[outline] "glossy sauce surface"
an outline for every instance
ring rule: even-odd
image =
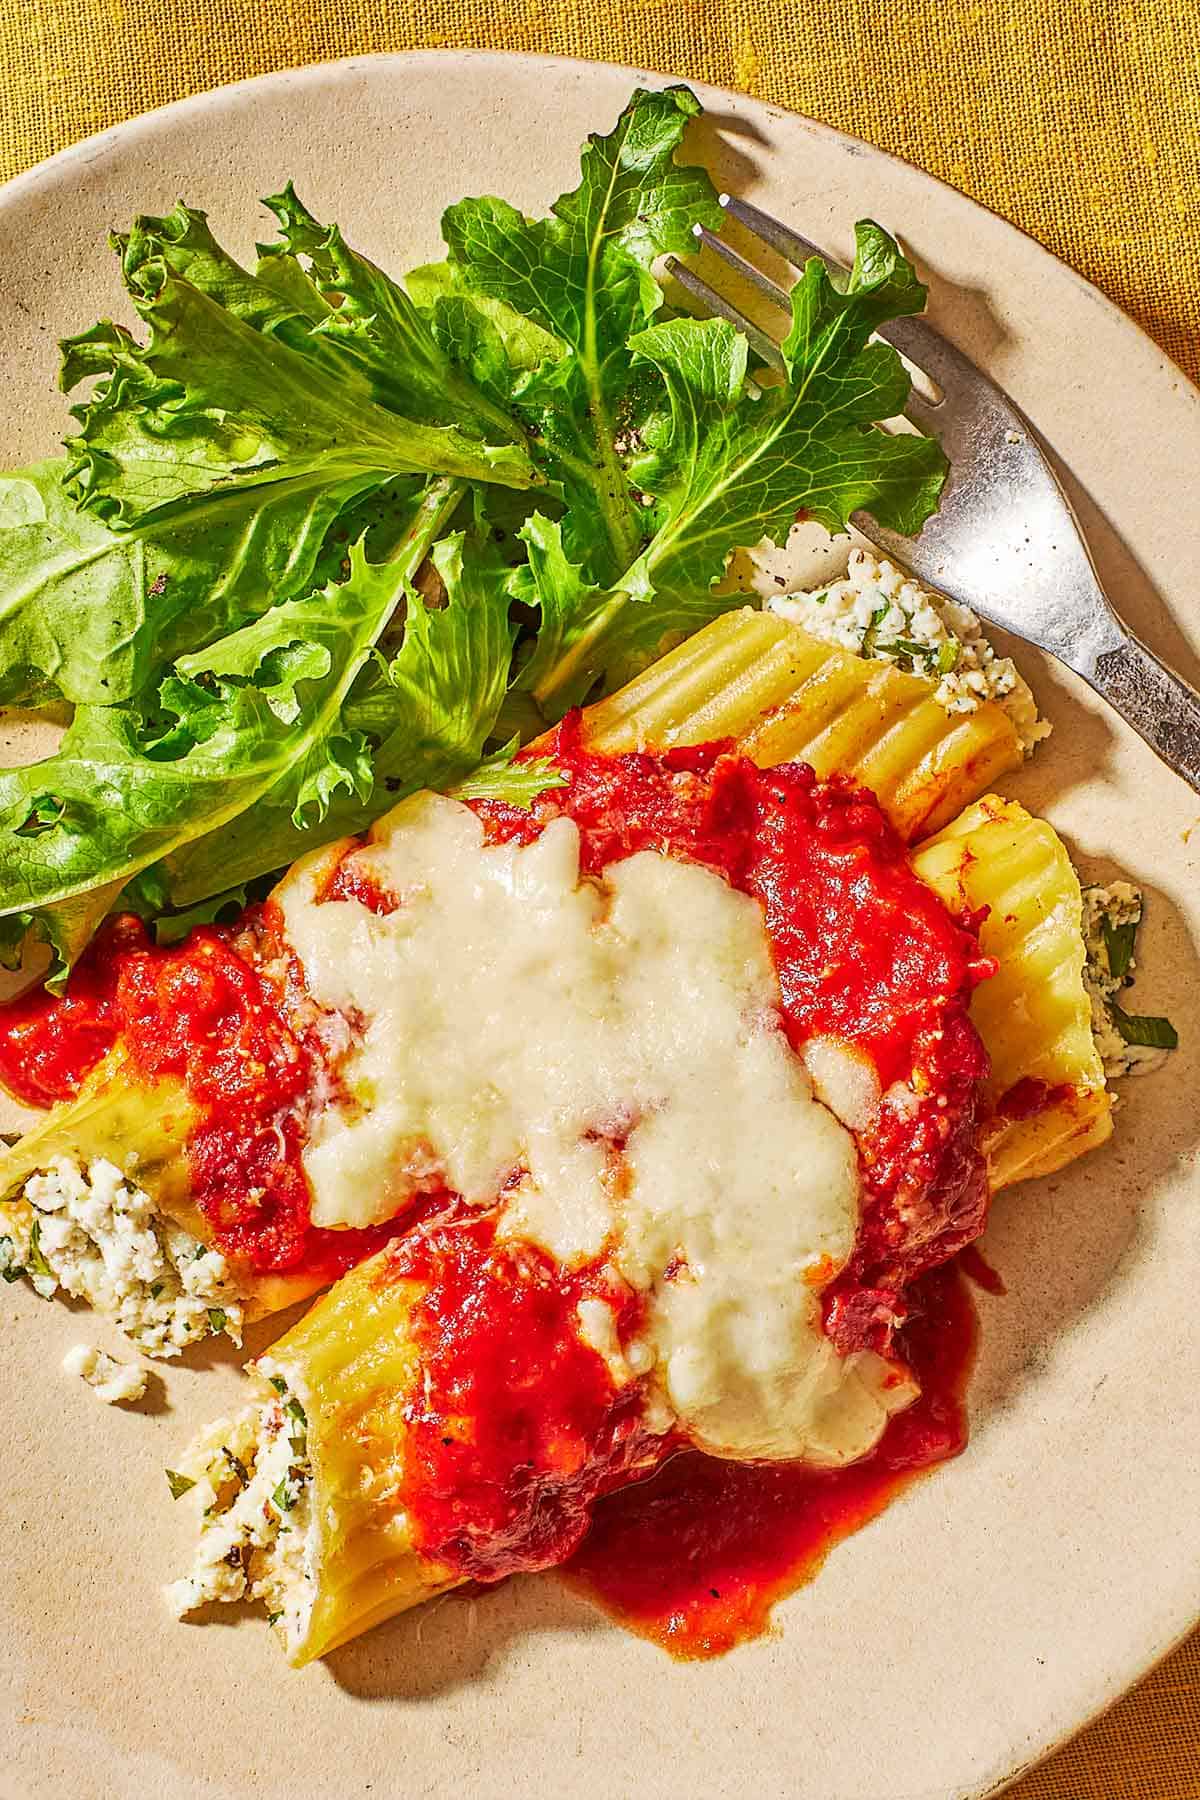
[[[779,981],[785,1029],[797,1051],[815,1035],[828,1035],[868,1057],[883,1089],[904,1087],[897,1105],[885,1104],[857,1139],[864,1183],[864,1209],[854,1258],[826,1295],[826,1328],[841,1349],[884,1349],[903,1310],[902,1288],[924,1269],[946,1260],[978,1235],[986,1217],[988,1181],[979,1143],[988,1059],[967,1012],[971,991],[995,969],[979,951],[976,919],[956,920],[911,870],[902,844],[871,794],[841,779],[819,782],[805,764],[760,770],[725,743],[613,758],[589,752],[579,716],[570,716],[541,747],[568,777],[568,786],[545,792],[528,812],[484,802],[476,806],[494,838],[529,840],[562,811],[581,828],[583,869],[595,872],[636,851],[650,849],[705,864],[760,901]]]
[[[44,1108],[74,1096],[85,1076],[112,1046],[119,1022],[114,999],[122,948],[142,949],[147,941],[139,920],[118,920],[103,927],[71,974],[66,993],[60,998],[37,986],[0,1007],[0,1085],[25,1104]]]
[[[987,1205],[978,1135],[987,1059],[966,1013],[972,987],[991,972],[969,921],[955,921],[917,877],[873,797],[843,781],[820,782],[801,764],[761,771],[726,745],[614,758],[591,754],[575,717],[555,733],[548,750],[568,780],[525,811],[478,803],[490,840],[530,841],[564,812],[578,824],[586,874],[646,849],[709,867],[760,903],[775,963],[785,1030],[798,1053],[815,1034],[835,1039],[872,1063],[885,1101],[857,1138],[864,1185],[863,1216],[852,1261],[826,1294],[826,1330],[840,1350],[897,1348],[923,1382],[921,1401],[893,1419],[872,1456],[834,1474],[788,1464],[744,1465],[707,1458],[645,1432],[640,1381],[615,1382],[606,1360],[581,1338],[577,1308],[607,1276],[596,1267],[568,1275],[533,1245],[496,1241],[490,1212],[425,1220],[397,1241],[381,1268],[426,1284],[413,1320],[421,1377],[409,1405],[405,1503],[421,1550],[465,1576],[485,1581],[565,1561],[605,1604],[684,1655],[708,1655],[764,1628],[773,1599],[813,1571],[832,1543],[876,1513],[907,1478],[960,1449],[966,1435],[960,1395],[971,1346],[970,1312],[954,1275],[920,1276],[978,1235]],[[177,949],[152,949],[136,920],[111,926],[58,1003],[36,995],[8,1010],[0,1027],[0,1066],[44,1102],[74,1093],[87,1069],[119,1035],[140,1075],[181,1079],[202,1114],[189,1146],[195,1198],[223,1249],[262,1270],[317,1266],[332,1275],[379,1247],[403,1222],[362,1232],[313,1230],[302,1161],[307,1105],[319,1079],[337,1079],[295,993],[296,973],[270,911],[233,931],[200,927]],[[354,898],[385,914],[395,896],[360,890],[334,869],[324,897]],[[618,1339],[632,1329],[632,1313],[617,1295]]]
[[[561,1564],[584,1537],[597,1494],[659,1461],[660,1445],[643,1431],[641,1384],[616,1385],[603,1358],[581,1339],[577,1307],[591,1297],[612,1306],[617,1340],[627,1340],[639,1318],[639,1302],[597,1266],[566,1275],[547,1255],[528,1243],[496,1241],[494,1214],[462,1213],[424,1225],[396,1243],[380,1266],[376,1280],[415,1279],[424,1285],[409,1326],[420,1353],[418,1377],[406,1407],[404,1504],[420,1551],[465,1577],[487,1582]]]
[[[86,1075],[119,1037],[138,1075],[149,1085],[165,1075],[180,1080],[201,1115],[188,1145],[193,1197],[222,1252],[258,1271],[313,1270],[336,1276],[387,1242],[388,1231],[320,1232],[310,1225],[308,1191],[300,1159],[305,1101],[314,1077],[315,1053],[289,1025],[279,992],[231,941],[231,931],[200,926],[177,948],[154,948],[139,920],[119,916],[94,941],[59,1001],[39,990],[0,1010],[0,1079],[16,1094],[43,1106],[74,1097]]]
[[[921,1381],[922,1396],[910,1409],[893,1417],[873,1454],[841,1471],[821,1471],[800,1465],[735,1464],[687,1451],[673,1457],[650,1479],[600,1500],[590,1533],[566,1570],[569,1581],[623,1624],[684,1659],[710,1658],[768,1630],[773,1603],[814,1577],[833,1547],[876,1515],[916,1477],[961,1452],[968,1438],[964,1395],[975,1347],[975,1316],[963,1281],[952,1265],[924,1275],[909,1293],[910,1316],[897,1345]]]
[[[525,811],[483,801],[475,806],[493,839],[529,841],[562,812],[578,824],[587,873],[646,849],[705,865],[760,901],[779,978],[785,1027],[797,1049],[816,1032],[834,1036],[871,1058],[881,1083],[906,1082],[915,1094],[901,1113],[884,1107],[859,1143],[866,1194],[856,1256],[827,1296],[827,1328],[840,1348],[884,1348],[902,1310],[902,1284],[978,1235],[987,1206],[984,1167],[977,1141],[986,1056],[966,1014],[971,988],[990,971],[968,922],[956,922],[916,876],[872,795],[841,781],[819,783],[803,764],[761,771],[724,743],[650,755],[600,756],[588,751],[579,714],[570,716],[545,747],[568,780]],[[324,1053],[296,1018],[285,947],[272,940],[271,907],[239,929],[200,927],[178,948],[153,948],[138,920],[119,917],[100,934],[58,1000],[37,990],[0,1010],[0,1080],[18,1096],[43,1106],[70,1096],[119,1035],[128,1036],[135,1064],[148,1079],[165,1072],[183,1079],[204,1118],[189,1147],[197,1200],[223,1250],[259,1269],[317,1268],[334,1274],[380,1245],[389,1231],[323,1232],[312,1229],[302,1167],[305,1105]],[[387,912],[394,898],[346,887],[354,868],[343,859],[326,892]]]

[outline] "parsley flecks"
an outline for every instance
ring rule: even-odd
[[[40,1220],[34,1219],[30,1233],[27,1269],[35,1289],[41,1297],[46,1298],[52,1296],[58,1285],[57,1279],[40,1246]]]
[[[875,647],[877,653],[901,656],[917,661],[932,662],[936,654],[933,646],[906,639],[898,639],[886,643],[878,642]]]
[[[889,610],[889,605],[886,603],[873,610],[869,622],[864,631],[860,646],[860,652],[865,657],[870,657],[875,653],[877,636],[880,627]]]
[[[271,1376],[269,1379],[270,1384],[281,1397],[287,1393],[287,1384],[284,1378],[280,1376]]]
[[[10,1236],[0,1237],[0,1273],[7,1284],[20,1280],[25,1273],[24,1267],[16,1261],[16,1247],[14,1241]]]
[[[223,1308],[208,1308],[207,1313],[211,1335],[216,1335],[225,1331],[227,1324],[227,1315]]]
[[[272,1495],[272,1503],[280,1513],[290,1512],[298,1502],[302,1490],[304,1477],[303,1471],[292,1465],[280,1481]]]
[[[1140,909],[1137,916],[1117,925],[1105,914],[1102,923],[1102,935],[1110,973],[1115,980],[1123,980],[1129,971],[1133,958],[1136,936],[1141,920]]]
[[[1177,1048],[1179,1040],[1177,1031],[1167,1018],[1159,1016],[1129,1015],[1114,1003],[1111,1007],[1113,1022],[1123,1041],[1128,1044],[1157,1049],[1170,1050]]]
[[[197,1485],[195,1480],[167,1467],[164,1472],[166,1477],[172,1499],[177,1500]]]
[[[951,673],[956,667],[960,658],[961,646],[957,640],[947,639],[938,646],[936,661],[937,671],[941,674]]]

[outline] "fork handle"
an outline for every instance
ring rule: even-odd
[[[1188,682],[1166,665],[1140,640],[1125,630],[1118,646],[1099,653],[1087,678],[1097,691],[1126,719],[1159,757],[1195,790],[1200,793],[1200,695]]]

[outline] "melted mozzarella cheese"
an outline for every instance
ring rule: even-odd
[[[615,1273],[647,1297],[642,1337],[659,1410],[714,1454],[841,1461],[861,1456],[914,1391],[874,1356],[839,1357],[821,1330],[820,1291],[851,1255],[859,1218],[859,1167],[851,1134],[820,1099],[782,1032],[776,976],[758,904],[711,872],[645,851],[609,868],[602,880],[580,878],[578,828],[559,818],[530,846],[484,846],[481,822],[462,804],[426,793],[401,804],[353,857],[357,868],[399,903],[382,916],[353,899],[321,901],[327,856],[299,865],[277,892],[286,931],[316,1001],[355,1020],[354,1043],[342,1068],[343,1096],[315,1116],[305,1157],[316,1225],[348,1228],[387,1219],[414,1193],[444,1184],[474,1204],[492,1205],[504,1189],[503,1232],[538,1243],[567,1267],[606,1255]],[[836,1085],[835,1060],[826,1059],[822,1085]]]

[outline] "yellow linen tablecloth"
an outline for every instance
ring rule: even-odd
[[[188,94],[279,68],[354,54],[440,46],[551,52],[620,61],[740,89],[851,131],[931,171],[1015,222],[1089,277],[1139,321],[1194,380],[1200,376],[1200,6],[1195,0],[655,0],[202,0],[10,0],[0,10],[5,103],[0,113],[0,179],[7,178],[79,138]],[[1200,1641],[1197,1636],[1110,1713],[1012,1791],[1018,1800],[1200,1800]]]

